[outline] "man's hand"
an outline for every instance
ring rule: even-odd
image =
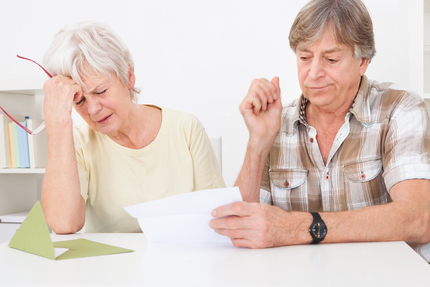
[[[239,107],[249,131],[250,136],[243,165],[235,185],[240,187],[243,200],[249,202],[259,202],[259,189],[263,170],[264,162],[280,129],[282,108],[280,93],[279,81],[279,77],[274,77],[271,82],[265,79],[256,79],[252,81],[251,86],[246,96]]]
[[[211,220],[210,225],[217,233],[230,237],[235,247],[263,248],[299,244],[308,243],[312,242],[312,238],[308,230],[312,222],[312,216],[308,213],[297,212],[293,213],[287,212],[278,207],[258,203],[236,202],[235,203],[219,207],[212,212],[212,216],[219,218]]]
[[[258,148],[262,148],[268,152],[280,127],[280,122],[282,107],[280,92],[279,79],[278,77],[274,77],[270,83],[267,79],[254,79],[251,84],[248,93],[240,105],[239,108],[243,116],[250,133],[250,141],[258,143]]]

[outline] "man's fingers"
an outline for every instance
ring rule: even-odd
[[[223,229],[217,228],[219,229],[214,229],[214,231],[221,235],[226,236],[232,239],[241,239],[245,238],[244,230],[242,229]]]
[[[256,91],[258,91],[258,93],[262,99],[265,98],[270,104],[273,98],[273,95],[277,92],[277,88],[270,82],[266,79],[259,79],[258,81],[254,83],[254,85],[250,88]]]
[[[259,107],[261,108],[257,111],[263,110],[261,111],[265,111],[267,108],[268,99],[269,95],[268,93],[263,87],[259,86],[255,86],[253,89],[252,93],[252,97],[254,101],[259,102]]]
[[[250,247],[254,245],[252,242],[252,241],[245,239],[232,239],[232,242],[235,247],[242,247],[252,248],[254,247]]]
[[[219,218],[211,220],[209,226],[214,229],[218,231],[217,232],[221,234],[218,230],[223,232],[222,235],[225,235],[231,237],[229,234],[225,234],[225,232],[227,232],[231,230],[240,230],[252,228],[252,224],[249,223],[246,217],[233,216],[229,216],[227,217]]]
[[[222,217],[234,215],[241,216],[249,216],[253,214],[254,213],[253,209],[253,205],[252,203],[244,202],[234,202],[234,203],[222,206],[219,207],[213,210],[211,214],[214,217]]]
[[[274,86],[276,90],[274,94],[274,99],[277,100],[280,96],[280,92],[279,77],[274,77],[271,81],[272,85]]]
[[[253,110],[252,111],[253,114],[258,115],[262,111],[266,111],[269,105],[273,103],[279,96],[279,78],[275,77],[270,83],[267,79],[254,79],[252,82],[247,95],[242,103],[240,107],[242,114],[243,114],[247,111]]]
[[[261,99],[257,96],[252,97],[250,107],[252,110],[253,108],[253,113],[256,115],[258,115],[260,111],[265,107],[262,106],[262,102]],[[254,91],[253,93],[255,93]]]
[[[229,237],[235,247],[259,248],[264,248],[269,246],[263,245],[265,244],[264,240],[260,241],[258,236],[254,231],[250,230],[234,230],[219,229],[215,230],[218,234]]]

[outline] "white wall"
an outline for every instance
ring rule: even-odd
[[[248,133],[238,110],[238,105],[246,93],[252,78],[280,76],[283,102],[287,103],[300,95],[297,79],[294,55],[288,45],[288,33],[294,17],[307,0],[263,0],[179,1],[85,0],[65,1],[43,0],[34,1],[0,0],[0,37],[1,41],[0,66],[0,89],[20,89],[21,84],[30,83],[41,89],[45,75],[35,64],[15,58],[16,53],[41,62],[45,50],[58,30],[68,23],[86,20],[95,20],[109,23],[128,45],[135,59],[136,67],[137,85],[142,88],[140,103],[151,103],[193,113],[201,120],[209,134],[223,136],[223,175],[228,186],[232,186],[242,163],[247,141]],[[369,77],[381,81],[393,81],[412,88],[422,93],[423,89],[422,70],[423,55],[422,28],[422,0],[365,0],[374,21],[377,53],[367,72]]]

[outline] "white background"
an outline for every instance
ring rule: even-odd
[[[296,70],[295,57],[288,44],[289,29],[297,13],[308,0],[262,0],[180,1],[84,0],[64,1],[42,0],[6,1],[0,0],[0,40],[0,90],[6,90],[28,88],[41,89],[46,78],[42,71],[35,64],[15,58],[16,53],[42,62],[44,52],[59,29],[69,23],[87,20],[102,21],[109,24],[125,41],[134,57],[136,69],[137,86],[143,88],[139,101],[189,112],[197,116],[205,126],[208,134],[223,136],[223,173],[227,186],[233,185],[242,163],[248,137],[247,129],[238,110],[238,106],[248,89],[253,78],[280,76],[281,80],[282,97],[284,105],[300,95]],[[365,0],[374,22],[377,53],[367,72],[368,77],[380,81],[392,81],[411,88],[423,95],[423,0]],[[9,97],[0,98],[0,105],[4,101]]]

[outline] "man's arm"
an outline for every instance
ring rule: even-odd
[[[404,241],[415,244],[425,244],[430,242],[430,181],[425,179],[415,179],[400,182],[391,188],[390,193],[393,202],[387,204],[368,207],[354,211],[342,212],[338,215],[335,213],[322,213],[326,224],[332,226],[332,231],[326,236],[327,242],[373,241]]]
[[[425,244],[430,242],[430,180],[415,179],[403,181],[393,186],[390,191],[393,202],[387,204],[368,207],[352,211],[336,212],[325,212],[319,213],[327,226],[328,232],[323,243],[347,242],[394,241],[404,241],[414,244]],[[220,207],[213,211],[212,216],[217,217],[228,217],[211,220],[210,226],[218,233],[230,237],[234,245],[238,247],[263,248],[270,247],[312,243],[312,238],[308,230],[313,220],[311,214],[306,212],[288,212],[274,206],[254,203],[238,202],[233,204]]]
[[[265,79],[256,79],[252,82],[248,93],[239,107],[249,131],[250,137],[243,165],[236,182],[234,186],[238,186],[241,192],[243,200],[249,202],[259,202],[260,184],[265,160],[268,154],[280,127],[280,121],[282,109],[282,105],[280,96],[279,77],[274,77],[271,82]]]

